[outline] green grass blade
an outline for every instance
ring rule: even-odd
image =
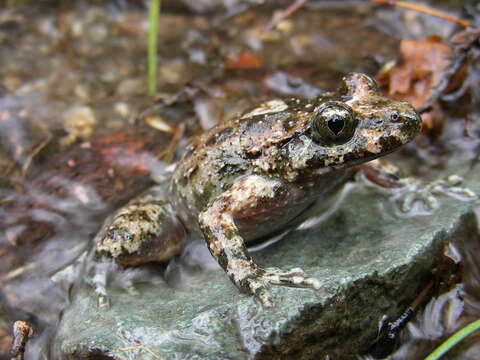
[[[474,332],[480,329],[480,319],[479,319],[466,326],[458,331],[450,337],[445,341],[423,360],[438,360],[447,352],[457,344],[464,339],[470,335]]]
[[[153,95],[156,93],[157,81],[157,37],[158,24],[161,2],[161,0],[151,0],[149,11],[149,17],[148,40],[148,91],[149,95]]]

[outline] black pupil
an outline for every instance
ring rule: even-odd
[[[336,116],[335,116],[328,120],[327,124],[330,130],[336,135],[341,132],[344,127],[345,123],[344,119],[340,117]]]

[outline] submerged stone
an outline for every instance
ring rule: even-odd
[[[351,359],[356,354],[367,351],[377,336],[379,323],[384,315],[398,317],[431,279],[436,269],[444,260],[443,249],[447,243],[460,237],[467,238],[478,232],[471,203],[444,196],[439,197],[440,205],[431,215],[398,217],[393,214],[387,198],[366,187],[350,184],[340,205],[327,219],[315,226],[294,230],[271,246],[253,253],[256,263],[286,269],[301,267],[307,274],[320,280],[324,284],[319,291],[272,286],[276,307],[264,310],[249,296],[241,294],[220,268],[192,271],[173,287],[165,283],[151,282],[136,284],[137,296],[122,290],[110,289],[111,307],[101,310],[91,288],[82,285],[74,291],[72,303],[62,317],[55,344],[62,359],[322,359],[328,354],[334,359]],[[477,179],[464,184],[478,193],[480,186]]]

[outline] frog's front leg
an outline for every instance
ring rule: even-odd
[[[302,207],[302,195],[299,190],[284,181],[255,175],[251,175],[240,179],[228,190],[216,198],[205,211],[199,215],[199,222],[211,253],[230,277],[234,284],[240,289],[257,297],[265,307],[273,305],[267,290],[268,284],[302,287],[320,288],[319,280],[304,277],[303,271],[298,268],[288,272],[283,272],[277,269],[264,269],[255,264],[248,252],[242,234],[251,237],[257,229],[257,234],[265,233],[265,229],[273,227],[271,231],[277,228],[299,213],[308,203]]]

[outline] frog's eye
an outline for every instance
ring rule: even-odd
[[[332,102],[322,105],[316,112],[312,120],[312,133],[314,140],[326,145],[333,144],[341,144],[346,142],[353,136],[356,125],[356,121],[354,117],[352,109],[345,104]]]
[[[400,118],[400,116],[398,112],[395,111],[390,114],[390,120],[393,122],[397,122]]]

